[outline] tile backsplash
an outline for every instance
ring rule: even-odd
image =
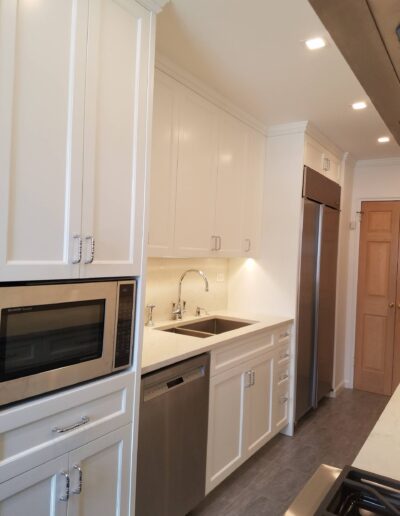
[[[203,307],[208,311],[224,309],[227,307],[227,286],[228,260],[221,258],[195,258],[189,259],[149,258],[147,266],[146,304],[156,304],[153,314],[154,321],[171,320],[171,310],[172,302],[177,302],[179,280],[183,272],[189,269],[201,269],[207,277],[209,284],[209,292],[205,291],[204,281],[198,274],[188,273],[182,283],[182,300],[186,300],[186,315],[194,315],[197,306]]]

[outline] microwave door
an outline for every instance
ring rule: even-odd
[[[94,282],[81,284],[37,285],[3,288],[1,292],[0,318],[0,379],[3,388],[6,383],[13,387],[17,399],[23,398],[28,384],[31,396],[53,389],[62,387],[108,374],[113,370],[117,282]],[[11,401],[1,399],[0,405]]]

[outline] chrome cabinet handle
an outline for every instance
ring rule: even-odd
[[[247,370],[245,374],[247,375],[248,381],[247,385],[244,386],[247,388],[248,388],[252,386],[252,372],[251,370]]]
[[[69,426],[65,427],[54,427],[51,432],[59,433],[63,433],[71,431],[77,428],[86,424],[90,421],[90,418],[86,416],[82,416],[80,421]]]
[[[282,339],[290,336],[290,332],[286,331],[288,332],[286,332],[282,334],[280,334],[279,339]]]
[[[89,235],[85,237],[86,242],[90,241],[90,255],[89,259],[85,260],[84,264],[89,264],[93,263],[94,259],[95,247],[95,240],[93,236],[91,235]]]
[[[80,235],[79,234],[75,234],[72,238],[73,238],[74,242],[77,238],[79,242],[78,247],[78,258],[72,260],[72,264],[78,264],[81,262],[82,254],[82,239]]]
[[[61,496],[60,496],[59,500],[64,502],[68,501],[70,493],[70,478],[69,474],[66,471],[62,471],[60,474],[65,477],[65,494]]]
[[[83,473],[81,468],[79,465],[75,464],[73,467],[74,469],[78,471],[79,474],[78,487],[72,491],[72,493],[77,495],[81,494],[83,485]]]
[[[217,241],[218,237],[216,235],[212,235],[211,237],[212,241],[212,244],[211,251],[215,251],[219,250],[217,248]]]
[[[252,386],[254,386],[256,382],[256,375],[254,370],[252,370]]]
[[[247,238],[246,237],[245,241],[247,244],[245,250],[245,252],[250,252],[251,248],[251,239]]]
[[[222,241],[221,236],[217,236],[217,238],[218,246],[216,250],[219,251],[221,250],[222,245]]]

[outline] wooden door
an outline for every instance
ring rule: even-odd
[[[71,481],[70,492],[70,497],[68,505],[68,516],[97,516],[101,515],[114,516],[126,516],[129,512],[130,472],[131,450],[131,425],[127,425],[87,444],[75,450],[69,454],[69,464]]]
[[[400,209],[400,201],[394,202],[363,202],[360,241],[358,288],[357,317],[355,371],[355,387],[367,391],[390,395],[393,390],[393,377],[398,378],[399,372],[397,366],[393,375],[394,340],[396,311],[396,283],[398,271],[398,256]],[[397,349],[396,356],[400,353]]]
[[[71,262],[79,260],[79,236],[81,228],[82,161],[88,1],[62,0],[43,0],[39,2],[21,1],[0,1],[0,281],[70,278],[79,276],[79,266]]]
[[[244,436],[246,457],[249,457],[265,444],[272,437],[272,404],[273,382],[273,354],[269,354],[248,363],[248,368],[251,372],[251,386],[245,390]]]
[[[84,240],[81,277],[118,276],[131,276],[139,274],[142,248],[145,180],[147,161],[147,139],[150,127],[147,120],[150,103],[149,73],[150,29],[150,12],[135,2],[127,0],[90,0],[89,19],[86,88],[82,231]]]
[[[67,512],[68,496],[68,455],[66,454],[58,458],[45,463],[5,482],[0,485],[0,512],[1,516],[66,516]]]

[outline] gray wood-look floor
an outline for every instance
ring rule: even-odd
[[[340,393],[337,398],[324,400],[318,410],[305,417],[299,424],[293,438],[279,435],[259,451],[213,491],[207,497],[190,515],[195,516],[282,516],[296,495],[322,462],[339,468],[352,463],[385,406],[389,398],[382,396],[359,391],[346,389]]]

